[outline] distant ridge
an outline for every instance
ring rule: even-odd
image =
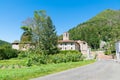
[[[0,41],[0,46],[2,46],[6,44],[9,45],[11,45],[11,43],[1,40]]]

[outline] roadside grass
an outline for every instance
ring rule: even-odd
[[[25,64],[27,60],[25,59],[16,59],[18,58],[14,59],[4,60],[0,60],[0,65],[21,65],[25,66],[27,64]]]
[[[25,67],[21,68],[9,69],[8,68],[4,69],[0,69],[0,80],[26,80],[37,77],[43,76],[54,73],[66,70],[73,68],[79,67],[85,65],[95,62],[95,60],[83,60],[85,61],[75,62],[62,63],[56,64],[49,64],[37,66]],[[0,61],[0,65],[1,63],[3,61]],[[4,60],[3,63],[5,63]],[[19,61],[18,62],[19,64]]]

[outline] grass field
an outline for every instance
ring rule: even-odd
[[[90,60],[86,61],[74,62],[65,63],[55,64],[50,64],[38,66],[25,67],[21,68],[6,68],[2,69],[1,67],[0,71],[0,80],[27,80],[31,78],[42,76],[47,75],[49,74],[58,72],[72,68],[78,67],[81,66],[95,62],[95,60]],[[0,65],[3,64],[1,65],[6,64],[4,65],[8,64],[10,65],[11,63],[14,64],[14,61],[9,62],[9,61],[4,62],[6,61],[0,61]],[[23,64],[24,61],[19,61],[18,62],[19,63],[21,62]],[[17,62],[17,60],[15,61]]]
[[[0,60],[0,65],[9,65],[14,64],[25,65],[26,60],[22,59],[24,60],[15,59],[17,60],[12,59],[10,60]]]

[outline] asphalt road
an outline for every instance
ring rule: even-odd
[[[116,61],[108,60],[101,60],[99,61],[98,61],[92,64],[86,65],[88,66],[84,66],[77,68],[76,68],[69,70],[61,72],[54,74],[48,75],[46,76],[33,79],[30,80],[120,80],[120,63],[114,62]]]

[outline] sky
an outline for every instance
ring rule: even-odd
[[[0,0],[0,40],[3,40],[11,43],[15,41],[16,40],[20,40],[20,38],[23,32],[20,28],[23,24],[21,23],[24,21],[28,18],[30,17],[33,18],[35,9],[36,10],[46,10],[48,16],[50,16],[56,28],[57,34],[60,35],[65,32],[81,23],[82,23],[90,19],[99,13],[107,9],[120,10],[120,0]]]

